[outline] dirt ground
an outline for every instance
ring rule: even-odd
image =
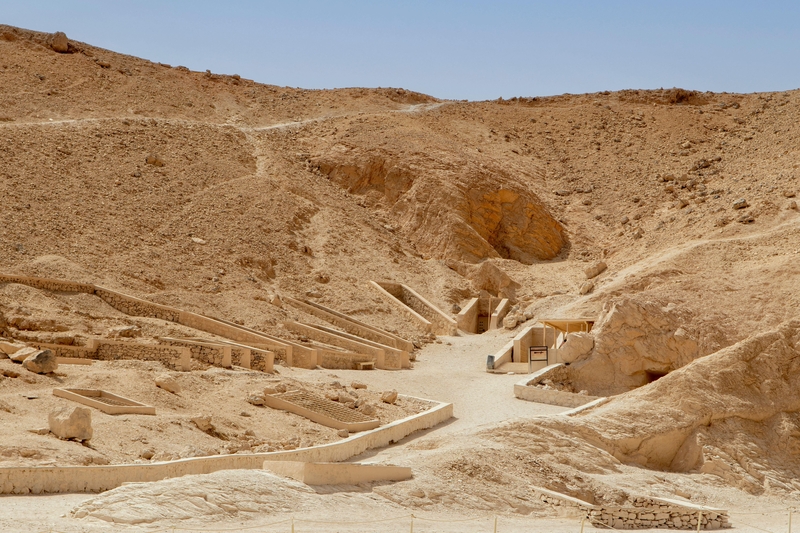
[[[68,54],[53,51],[48,34],[0,26],[0,272],[92,283],[171,306],[224,319],[295,342],[306,340],[283,327],[284,320],[317,321],[298,310],[274,304],[276,295],[310,299],[416,342],[414,369],[398,371],[305,370],[277,365],[278,375],[194,363],[191,372],[171,372],[184,389],[176,395],[155,387],[154,377],[168,370],[155,361],[102,361],[90,366],[62,365],[55,375],[38,376],[3,358],[0,364],[0,460],[0,467],[54,464],[105,464],[290,448],[336,441],[337,431],[246,402],[251,393],[282,383],[326,393],[341,384],[375,406],[382,423],[423,409],[412,401],[389,407],[378,399],[383,390],[454,403],[454,420],[357,459],[412,466],[415,479],[395,484],[310,490],[256,471],[121,487],[104,495],[0,496],[0,528],[4,531],[152,531],[175,527],[288,531],[294,515],[297,531],[406,531],[414,514],[414,531],[489,531],[498,516],[498,531],[580,531],[580,523],[535,500],[529,486],[538,484],[589,498],[621,500],[637,494],[691,496],[691,501],[727,509],[737,531],[787,531],[789,510],[800,498],[794,375],[798,341],[786,328],[800,306],[799,92],[750,94],[708,93],[681,89],[637,90],[476,102],[445,101],[404,89],[303,90],[155,63],[71,40]],[[652,310],[596,333],[604,367],[585,365],[582,377],[616,375],[596,388],[616,397],[607,407],[572,424],[557,416],[564,408],[515,400],[511,389],[521,376],[486,374],[485,359],[537,318],[610,316],[613,308]],[[140,342],[199,333],[178,324],[123,314],[95,298],[3,283],[0,287],[0,337],[77,346],[134,326]],[[449,314],[475,296],[509,296],[520,324],[509,330],[434,339],[378,294],[368,280],[405,282]],[[64,401],[51,396],[54,386],[105,388],[156,407],[157,417],[92,413],[96,434],[89,447],[44,433],[48,411]],[[707,423],[695,431],[694,468],[660,464],[647,443],[661,438],[668,412],[678,427],[707,409]],[[683,395],[655,383],[632,391],[623,365],[644,360],[671,364],[669,380]],[[226,514],[190,498],[227,493],[243,506]],[[190,419],[210,414],[217,434],[204,433]],[[163,493],[179,494],[197,506],[165,506]],[[609,266],[588,285],[584,269],[603,260]],[[365,522],[396,517],[388,522],[337,525],[318,521]],[[601,352],[610,338],[626,349]],[[708,370],[710,361],[728,361],[730,368]],[[364,381],[368,389],[351,390],[352,380]]]

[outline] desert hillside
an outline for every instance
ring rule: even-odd
[[[730,503],[753,497],[796,498],[797,400],[793,386],[800,300],[800,169],[800,91],[736,95],[672,88],[475,102],[442,100],[406,89],[311,90],[262,84],[242,77],[156,63],[71,40],[57,52],[52,35],[0,25],[0,274],[62,279],[96,286],[209,317],[305,347],[312,341],[285,322],[317,320],[302,309],[281,303],[290,298],[312,301],[413,342],[416,364],[366,379],[383,424],[423,409],[414,403],[382,406],[378,387],[475,407],[468,388],[506,396],[512,412],[511,379],[497,376],[498,392],[472,382],[485,379],[481,361],[536,319],[575,316],[598,320],[592,355],[572,365],[572,387],[615,399],[580,417],[509,421],[498,415],[448,430],[463,441],[434,438],[387,456],[400,462],[419,453],[423,481],[436,489],[425,505],[440,512],[485,510],[550,517],[537,499],[516,504],[479,495],[486,483],[500,491],[532,482],[593,502],[620,503],[651,482],[655,471],[669,472],[667,486],[695,493],[695,501],[720,505],[704,475],[716,475]],[[202,405],[139,385],[163,369],[155,362],[101,362],[85,373],[58,378],[71,387],[112,386],[115,374],[127,380],[118,389],[172,413],[165,423],[136,423],[90,450],[30,432],[38,414],[29,404],[14,405],[13,397],[50,394],[50,377],[0,374],[0,422],[10,428],[15,415],[27,421],[0,440],[1,465],[98,464],[140,461],[143,448],[153,460],[310,446],[338,440],[336,431],[275,419],[243,403],[251,389],[303,383],[325,395],[359,372],[282,368],[276,358],[279,377],[224,371],[196,363],[183,385]],[[97,337],[119,337],[127,327],[146,339],[198,336],[189,326],[124,313],[98,298],[4,282],[0,287],[0,337],[78,347]],[[510,297],[515,322],[506,331],[436,338],[371,287],[370,280],[405,283],[452,317],[474,296]],[[395,510],[421,507],[416,484],[375,490]],[[463,386],[438,374],[442,357],[472,356]],[[621,368],[642,361],[672,374],[644,387]],[[186,422],[197,411],[215,412],[226,442]],[[587,284],[586,268],[601,261],[609,267]],[[468,476],[461,500],[449,483],[461,474]],[[235,395],[244,406],[213,407]],[[500,459],[485,451],[495,445],[509,454]],[[523,454],[540,454],[541,463],[526,463]],[[114,432],[111,417],[95,430]],[[770,456],[760,461],[748,440]],[[162,435],[176,425],[176,438]],[[764,354],[763,367],[750,360]],[[94,512],[105,503],[86,504]]]

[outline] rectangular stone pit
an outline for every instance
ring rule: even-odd
[[[71,400],[84,405],[95,408],[105,413],[114,415],[121,414],[135,414],[156,415],[155,407],[149,406],[124,397],[113,394],[103,390],[93,389],[53,389],[53,395],[59,397]]]

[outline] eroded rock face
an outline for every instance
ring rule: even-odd
[[[584,332],[576,332],[567,334],[566,341],[559,350],[559,355],[562,360],[567,363],[572,363],[590,353],[594,346],[594,338],[590,333]]]
[[[488,292],[490,295],[502,298],[507,298],[513,301],[516,300],[516,291],[521,285],[513,280],[506,272],[490,261],[484,261],[476,265],[459,262],[460,261],[449,260],[446,265],[471,281],[473,291],[477,293],[484,291]]]
[[[686,365],[698,357],[711,353],[721,346],[713,327],[706,327],[698,323],[693,314],[653,301],[638,301],[627,297],[608,302],[592,332],[595,342],[593,352],[572,364],[573,384],[577,390],[587,389],[591,395],[613,395],[637,388]]]
[[[470,161],[445,162],[424,160],[415,165],[407,155],[402,158],[335,147],[329,153],[314,162],[319,171],[352,193],[363,195],[369,207],[379,207],[388,211],[403,235],[419,250],[430,257],[474,263],[486,258],[507,258],[529,264],[537,260],[551,259],[559,254],[566,241],[561,224],[551,216],[545,205],[531,190],[523,176],[513,176],[500,169],[490,169]]]

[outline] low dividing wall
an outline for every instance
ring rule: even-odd
[[[698,520],[701,529],[717,529],[730,527],[728,511],[711,508],[677,500],[647,497],[635,498],[632,506],[623,507],[619,506],[595,505],[564,494],[537,487],[532,487],[542,501],[557,508],[567,509],[583,517],[596,526],[618,529],[673,529],[698,530]]]
[[[384,368],[389,369],[393,369],[410,368],[410,354],[406,351],[365,339],[346,333],[322,326],[313,326],[317,329],[353,341],[362,343],[384,351]]]
[[[238,469],[262,469],[264,461],[341,462],[371,449],[383,447],[396,442],[417,431],[433,427],[452,417],[453,404],[432,402],[435,406],[424,412],[393,422],[381,427],[332,443],[309,448],[256,454],[241,454],[194,458],[160,463],[99,466],[33,467],[16,467],[0,468],[0,494],[30,494],[73,492],[99,492],[111,489],[129,482],[148,482],[194,474],[206,474],[221,470]]]
[[[559,372],[564,368],[564,364],[559,363],[544,368],[526,377],[514,385],[514,394],[517,398],[528,401],[566,407],[578,407],[600,399],[599,397],[590,396],[552,389],[545,389],[534,385],[537,384]]]

